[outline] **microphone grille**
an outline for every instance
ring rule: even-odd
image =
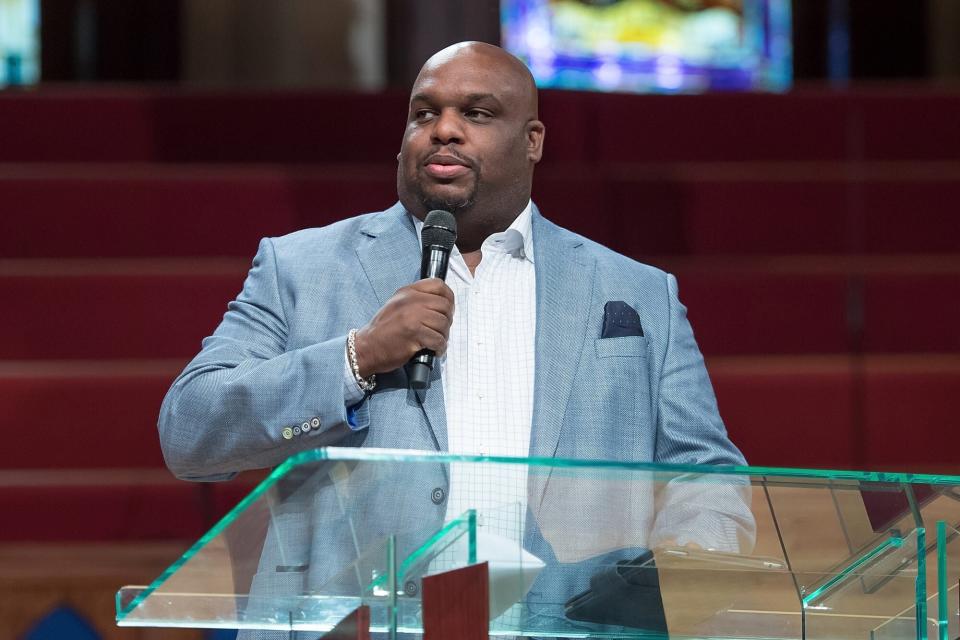
[[[436,246],[442,247],[448,251],[452,250],[457,238],[457,223],[452,213],[442,210],[431,210],[425,218],[421,235],[423,247]]]

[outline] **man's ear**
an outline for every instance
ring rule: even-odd
[[[530,161],[534,163],[538,163],[542,157],[545,132],[545,126],[540,120],[531,120],[526,125],[527,151],[527,156]]]
[[[398,163],[400,162],[401,154],[402,153],[398,153],[396,157],[396,159]]]

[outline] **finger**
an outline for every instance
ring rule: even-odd
[[[442,282],[442,286],[439,294],[448,299],[452,304],[455,300],[454,293],[450,287],[444,282]]]
[[[425,309],[443,314],[452,321],[454,310],[454,301],[440,295],[421,292],[414,292],[411,297],[411,302]]]
[[[420,324],[441,334],[446,338],[449,334],[450,325],[451,325],[450,319],[446,314],[431,310],[427,310],[419,319]]]
[[[452,289],[442,280],[438,278],[426,278],[413,283],[412,288],[422,292],[442,296],[453,302],[454,296]]]
[[[446,349],[447,339],[445,335],[428,327],[423,327],[421,331],[418,335],[419,348],[416,350],[427,349],[442,354]]]

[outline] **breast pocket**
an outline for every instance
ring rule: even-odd
[[[646,337],[642,336],[624,336],[626,337],[602,338],[595,339],[595,349],[598,358],[626,358],[647,357],[648,351],[648,342]]]
[[[611,455],[614,450],[621,455],[635,457],[645,455],[644,447],[640,445],[643,434],[652,433],[650,397],[650,367],[649,344],[647,338],[642,336],[626,336],[613,338],[596,339],[594,343],[595,355],[588,376],[590,414],[602,423],[598,428],[604,432],[609,450],[606,455]]]

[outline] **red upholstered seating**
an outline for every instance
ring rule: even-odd
[[[960,134],[954,124],[960,97],[955,91],[914,87],[885,90],[836,91],[802,87],[787,95],[722,93],[699,96],[647,96],[543,91],[540,118],[550,125],[546,163],[788,161],[902,161],[957,160],[960,156]],[[49,89],[39,93],[0,95],[0,140],[0,162],[346,163],[391,162],[395,156],[404,125],[407,96],[400,92],[377,94],[302,92],[215,92],[130,88],[106,90]],[[364,125],[344,126],[344,113]]]
[[[606,208],[620,212],[614,231],[614,245],[621,250],[637,251],[643,254],[686,254],[699,255],[722,254],[834,254],[848,248],[848,225],[844,216],[837,213],[843,206],[847,185],[829,174],[831,166],[822,168],[826,176],[818,176],[801,168],[777,173],[754,166],[709,169],[696,165],[669,172],[623,168],[607,190]],[[662,234],[664,226],[670,233]]]
[[[163,464],[156,428],[159,406],[170,382],[186,361],[135,361],[118,361],[40,362],[36,361],[6,362],[0,368],[0,416],[5,444],[0,450],[0,469],[27,469],[161,468]]]
[[[534,199],[550,218],[603,244],[639,257],[662,255],[803,255],[948,253],[960,250],[960,219],[950,206],[960,195],[960,167],[943,163],[923,164],[908,171],[881,167],[857,171],[842,163],[808,164],[612,164],[599,167],[553,164],[538,168]],[[314,167],[185,167],[181,165],[0,165],[0,198],[15,215],[0,217],[0,257],[85,257],[248,256],[260,237],[284,234],[299,227],[324,225],[359,211],[376,210],[395,200],[395,167],[385,164]]]
[[[212,524],[202,487],[173,479],[161,469],[151,470],[140,469],[111,473],[51,472],[38,469],[21,478],[21,482],[4,482],[0,475],[0,508],[6,514],[17,514],[4,519],[4,526],[0,528],[0,542],[22,541],[43,542],[66,541],[78,542],[152,540],[189,540],[197,538]]]
[[[864,321],[863,342],[864,350],[876,352],[960,352],[960,258],[951,256],[943,260],[918,257],[911,266],[902,266],[899,270],[867,274],[863,286]]]
[[[334,92],[267,92],[233,93],[214,92],[174,93],[155,94],[154,140],[157,160],[168,162],[233,163],[393,163],[396,156],[406,119],[408,97],[405,92],[370,94]]]
[[[912,254],[935,253],[960,253],[960,218],[957,214],[957,204],[960,200],[960,167],[956,164],[925,164],[917,167],[907,177],[905,168],[897,168],[898,175],[882,175],[862,190],[863,250],[877,254],[904,253]]]
[[[869,91],[860,91],[851,97],[850,126],[861,128],[862,133],[858,141],[857,159],[899,161],[960,160],[960,129],[956,125],[956,115],[960,109],[960,94],[954,91],[905,85],[880,88]]]
[[[952,470],[960,382],[960,218],[955,211],[960,194],[960,93],[913,87],[892,91],[799,89],[787,95],[636,96],[544,91],[540,115],[548,126],[546,157],[537,170],[534,199],[553,220],[628,255],[674,272],[710,369],[725,422],[753,465]],[[388,206],[395,201],[395,157],[403,131],[407,96],[303,92],[206,92],[137,88],[120,90],[62,89],[0,94],[0,425],[0,511],[22,515],[0,528],[0,540],[100,540],[193,539],[231,508],[262,475],[216,486],[178,482],[163,469],[155,425],[164,390],[240,290],[258,239]]]
[[[852,356],[784,358],[712,358],[708,360],[721,411],[731,436],[753,465],[896,470],[960,473],[957,457],[956,415],[960,414],[960,355]],[[758,420],[759,415],[769,416],[765,421]]]
[[[67,470],[48,468],[0,472],[0,511],[9,514],[17,514],[17,518],[6,518],[0,530],[0,542],[74,542],[164,540],[194,541],[233,509],[266,475],[260,472],[244,473],[228,483],[200,484],[176,480],[164,468],[133,468]]]
[[[0,256],[7,258],[39,258],[233,256],[250,259],[261,237],[282,235],[307,226],[323,226],[361,210],[377,210],[395,198],[395,169],[388,165],[342,166],[326,169],[267,167],[216,167],[184,168],[180,166],[102,165],[0,166],[0,202],[14,215],[0,216]]]
[[[658,162],[699,161],[715,162],[732,161],[759,161],[832,160],[846,158],[847,149],[845,141],[846,117],[850,107],[844,94],[815,91],[788,95],[762,94],[743,95],[720,93],[702,96],[648,96],[640,102],[630,95],[603,96],[594,103],[594,126],[597,156],[606,161],[649,161]]]
[[[702,350],[709,355],[766,354],[960,352],[960,334],[952,329],[960,324],[960,258],[935,256],[785,257],[709,258],[652,260],[678,276],[681,298],[686,305]]]
[[[647,260],[675,274],[702,350],[709,355],[765,354],[818,354],[851,352],[960,352],[960,334],[951,329],[960,323],[960,263],[948,258],[860,260],[816,258],[789,259],[767,258],[662,259],[655,256]],[[0,359],[189,358],[218,324],[228,302],[238,294],[249,266],[248,258],[195,260],[120,260],[77,263],[20,261],[0,263],[0,296],[20,301],[6,312],[3,323],[9,329],[0,333]]]
[[[960,458],[958,454],[958,416],[960,412],[960,355],[891,356],[867,358],[863,373],[864,457],[874,469],[925,470],[960,474]]]
[[[702,352],[713,355],[841,353],[850,349],[850,337],[847,328],[847,277],[843,272],[787,269],[780,271],[773,265],[768,269],[756,265],[751,267],[708,263],[704,266],[699,264],[676,268],[681,300],[688,308],[688,313]]]
[[[709,358],[708,364],[721,412],[729,433],[752,465],[811,468],[847,468],[862,462],[860,434],[849,427],[855,422],[857,406],[853,361],[847,356],[775,358],[764,357],[744,358]],[[767,416],[766,421],[757,418],[762,415]]]
[[[256,92],[252,93],[197,92],[163,89],[128,88],[103,91],[95,90],[51,89],[38,93],[0,95],[0,162],[181,162],[230,163],[391,162],[395,157],[405,119],[407,97],[403,94],[311,93]],[[344,113],[365,124],[360,131],[356,126],[344,126]]]
[[[189,356],[199,348],[201,339],[213,331],[226,309],[226,305],[241,289],[249,261],[208,261],[201,266],[187,262],[136,262],[128,261],[85,263],[19,262],[0,265],[0,298],[19,301],[5,309],[0,334],[0,358],[14,360],[37,358],[70,359],[160,358]]]
[[[953,206],[960,198],[960,165],[949,163],[919,163],[903,166],[876,164],[859,166],[841,162],[727,163],[657,163],[623,163],[588,166],[551,164],[538,169],[534,197],[543,210],[559,223],[611,247],[638,257],[690,255],[813,255],[955,253],[960,250],[960,219]]]
[[[120,90],[94,92],[79,90],[62,90],[54,92],[12,94],[0,94],[0,158],[0,162],[110,162],[149,161],[154,153],[153,121],[154,115],[148,97],[144,92]]]

